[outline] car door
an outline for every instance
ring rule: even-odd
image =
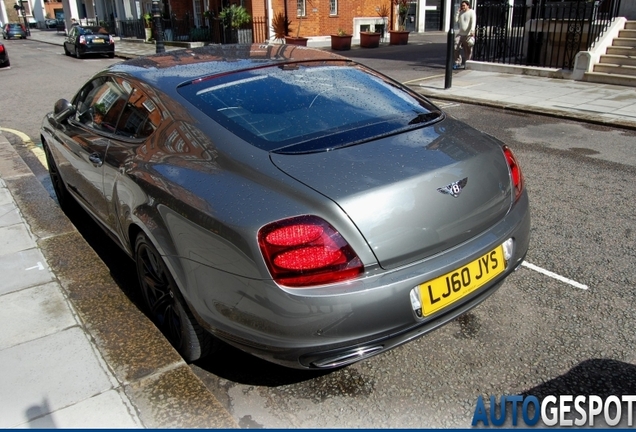
[[[85,208],[106,225],[109,218],[109,207],[105,199],[103,191],[103,181],[105,166],[104,162],[110,145],[115,136],[115,126],[128,98],[128,90],[120,86],[116,81],[109,77],[101,77],[93,80],[80,90],[74,101],[76,112],[74,116],[68,120],[68,125],[62,133],[58,133],[58,140],[64,143],[65,157],[69,162],[58,167],[62,176],[66,181],[68,188]]]
[[[161,110],[145,91],[135,84],[125,79],[116,77],[119,87],[129,90],[129,97],[121,112],[115,134],[112,138],[104,160],[103,181],[103,188],[104,198],[109,208],[107,223],[112,232],[124,242],[120,218],[125,217],[132,210],[128,207],[130,203],[144,198],[137,184],[127,177],[126,172],[130,169],[135,157],[148,138],[158,129],[162,119]]]
[[[74,51],[74,42],[75,36],[77,29],[75,28],[71,28],[67,36],[64,41],[64,47],[68,52],[73,53]]]

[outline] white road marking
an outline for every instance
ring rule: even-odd
[[[589,288],[588,286],[562,276],[532,264],[525,261],[521,264],[530,269],[565,283],[581,289],[586,290]]]
[[[411,80],[401,83],[405,85],[412,84],[422,81],[443,77],[446,75],[434,75],[432,76],[424,77]]]

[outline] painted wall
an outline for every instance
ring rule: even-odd
[[[619,15],[624,17],[630,20],[636,20],[636,0],[622,0],[621,5],[619,12]]]

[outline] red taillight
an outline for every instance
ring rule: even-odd
[[[523,190],[523,176],[519,165],[514,155],[509,147],[505,146],[504,145],[503,149],[509,168],[512,181],[515,191],[515,201],[520,197]]]
[[[86,40],[85,36],[80,36],[79,39],[79,43],[82,44],[86,44]]]
[[[343,237],[329,224],[321,218],[314,216],[300,216],[268,224],[259,230],[258,237],[260,248],[268,268],[274,280],[279,284],[291,287],[306,287],[342,281],[354,278],[363,272],[364,268],[357,255]]]
[[[0,53],[3,53],[5,49],[4,46],[5,45],[0,44]]]
[[[112,36],[113,35],[109,35],[109,44],[114,44],[114,40]]]

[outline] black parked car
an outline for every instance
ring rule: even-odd
[[[44,23],[45,23],[45,28],[50,29],[57,29],[58,21],[55,19],[46,19]]]
[[[72,27],[64,43],[64,50],[65,54],[70,56],[72,53],[76,58],[81,58],[88,54],[104,54],[113,59],[115,50],[115,43],[113,38],[104,27],[98,26],[88,26],[84,27],[77,25]]]
[[[26,39],[27,37],[27,33],[25,28],[23,24],[15,23],[6,23],[3,28],[3,39],[19,38]]]
[[[4,44],[0,43],[0,67],[6,67],[10,66],[10,62],[8,53]]]

